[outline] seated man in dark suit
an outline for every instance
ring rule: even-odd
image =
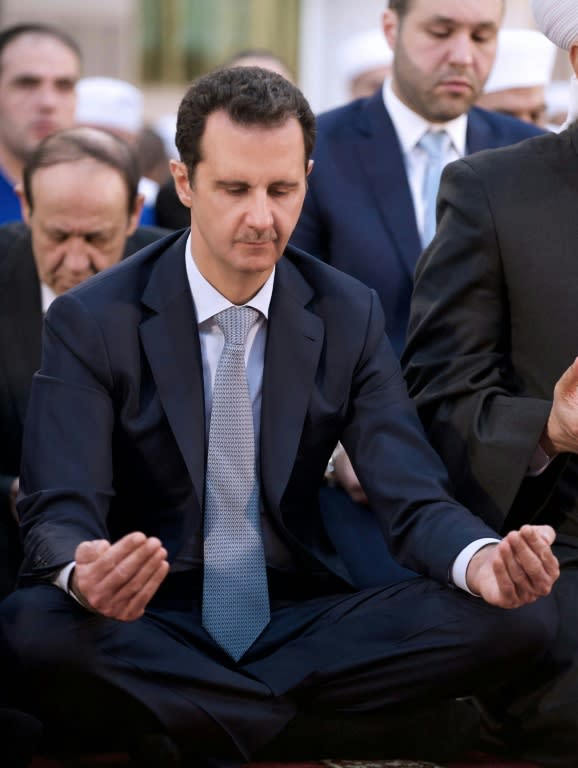
[[[548,674],[521,680],[518,695],[496,696],[484,703],[494,717],[487,719],[492,740],[543,766],[574,766],[578,764],[578,364],[578,327],[575,323],[578,227],[578,122],[572,122],[566,130],[458,161],[445,170],[440,189],[438,233],[417,265],[407,348],[403,358],[408,386],[433,445],[446,464],[457,498],[502,534],[527,522],[549,524],[558,532],[553,547],[562,569],[554,590],[561,618]],[[574,0],[532,0],[538,26],[557,46],[567,48],[574,71],[578,75],[578,6]]]
[[[520,674],[530,674],[549,646],[556,628],[556,611],[548,596],[559,570],[550,548],[552,529],[529,525],[500,541],[494,532],[450,497],[442,464],[426,441],[387,337],[380,302],[368,287],[287,244],[304,200],[316,122],[300,90],[279,75],[259,68],[229,68],[194,81],[180,105],[176,140],[182,160],[171,162],[177,190],[191,213],[191,229],[173,234],[57,299],[46,316],[41,370],[35,375],[27,417],[19,506],[26,558],[22,584],[0,607],[1,703],[27,709],[50,727],[61,724],[69,736],[81,726],[121,731],[127,739],[148,730],[166,747],[164,765],[177,765],[178,750],[191,756],[245,760],[257,755],[301,715],[394,713],[487,689]],[[359,589],[327,537],[316,501],[329,455],[338,439],[346,447],[395,556],[424,576],[383,588]]]
[[[137,193],[138,171],[136,156],[122,141],[96,129],[69,129],[46,139],[34,152],[24,170],[24,185],[18,189],[26,223],[14,222],[0,227],[0,431],[2,435],[0,442],[0,598],[13,589],[21,557],[14,505],[17,490],[24,418],[33,374],[40,366],[42,317],[54,297],[166,233],[161,229],[136,227],[143,201]]]

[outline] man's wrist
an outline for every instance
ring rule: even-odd
[[[75,576],[75,563],[73,566],[69,573],[67,587],[68,594],[72,596],[75,600],[87,610],[93,613],[97,613],[77,586]]]
[[[469,567],[477,554],[483,549],[489,546],[499,543],[500,538],[483,538],[474,541],[463,549],[456,558],[451,569],[451,580],[455,586],[475,596],[479,595],[470,587],[467,576]]]

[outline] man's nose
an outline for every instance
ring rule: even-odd
[[[452,46],[450,54],[451,63],[462,67],[471,65],[473,61],[474,44],[468,32],[463,32],[455,36],[452,41]]]
[[[38,104],[45,109],[53,109],[57,106],[62,97],[56,88],[51,84],[47,83],[40,86],[38,93]]]
[[[260,231],[273,227],[273,219],[270,202],[268,194],[258,192],[251,197],[249,208],[247,212],[247,224],[253,228]]]
[[[88,246],[82,237],[71,237],[66,241],[64,262],[67,269],[73,273],[84,273],[90,270],[91,260]]]

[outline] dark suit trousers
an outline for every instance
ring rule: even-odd
[[[393,711],[486,689],[528,670],[552,641],[557,622],[554,604],[547,598],[522,609],[507,611],[485,605],[482,601],[420,577],[387,587],[330,595],[328,582],[293,584],[282,579],[271,585],[271,623],[237,665],[217,647],[201,625],[199,584],[183,586],[190,577],[182,574],[168,578],[142,619],[127,624],[88,613],[57,587],[42,585],[20,588],[0,606],[2,657],[15,683],[9,702],[31,710],[45,720],[60,720],[77,725],[100,714],[99,724],[116,722],[126,728],[131,708],[124,706],[129,699],[138,703],[182,744],[206,756],[248,758],[264,746],[302,710],[318,713],[353,713],[389,707]],[[121,700],[111,694],[121,692]]]

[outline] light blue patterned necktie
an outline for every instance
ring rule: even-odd
[[[261,534],[258,478],[256,473],[253,417],[245,366],[245,342],[250,329],[260,314],[252,308],[233,306],[215,315],[215,320],[223,332],[226,341],[215,374],[209,436],[205,494],[204,529],[204,570],[202,616],[203,625],[221,647],[237,662],[269,623],[270,615],[265,558]]]
[[[440,180],[444,166],[449,137],[446,131],[427,131],[419,142],[419,146],[427,153],[428,158],[423,187],[424,217],[424,224],[422,236],[422,244],[424,248],[429,244],[435,235],[436,227],[436,203]]]

